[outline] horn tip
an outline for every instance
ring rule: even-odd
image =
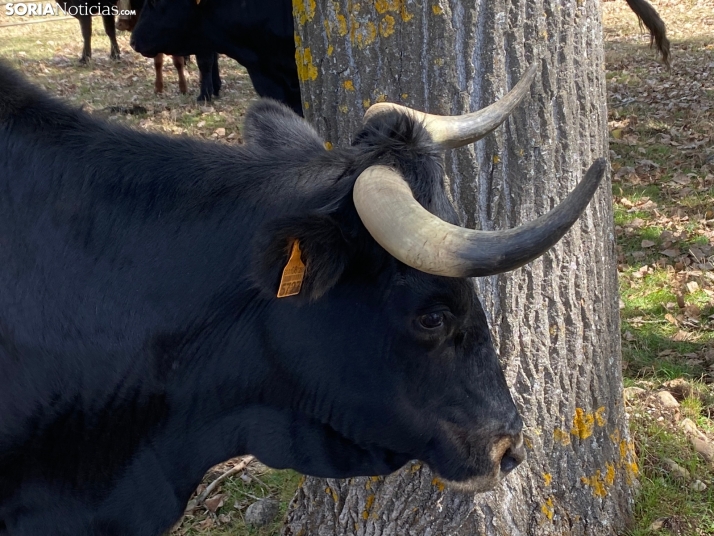
[[[607,160],[603,157],[599,157],[601,158],[596,159],[586,172],[586,179],[590,180],[594,180],[598,182],[602,179],[605,173],[607,166]]]

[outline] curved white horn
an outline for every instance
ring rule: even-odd
[[[466,229],[446,222],[424,209],[415,199],[409,186],[400,173],[388,167],[377,165],[369,167],[357,179],[352,193],[356,209],[367,230],[383,248],[400,261],[418,270],[432,274],[453,277],[468,277],[492,275],[516,269],[541,255],[558,241],[578,218],[588,204],[604,175],[606,164],[605,159],[599,159],[590,168],[583,179],[564,201],[545,215],[518,227],[503,231],[483,231]]]

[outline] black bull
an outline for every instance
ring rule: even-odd
[[[144,3],[141,14],[131,37],[131,45],[137,52],[152,57],[159,53],[182,55],[215,53],[224,54],[236,60],[244,66],[258,95],[278,100],[289,106],[297,113],[302,114],[302,107],[296,62],[292,5],[290,0],[215,0],[199,2],[195,0],[152,0]]]
[[[317,133],[292,111],[270,100],[258,101],[245,116],[245,146],[235,147],[139,132],[100,120],[49,97],[0,62],[0,494],[0,533],[12,536],[158,535],[175,523],[207,468],[232,456],[251,452],[269,465],[327,477],[388,474],[412,459],[422,460],[451,484],[476,491],[489,490],[524,458],[522,422],[511,397],[490,338],[487,321],[469,277],[509,271],[542,254],[563,235],[589,202],[605,170],[599,160],[566,200],[537,221],[509,231],[483,232],[460,228],[444,188],[442,149],[475,141],[497,126],[527,93],[536,72],[532,67],[507,98],[486,109],[486,122],[464,115],[454,132],[449,121],[384,104],[370,110],[352,146],[328,151]],[[297,295],[276,297],[290,255],[300,258],[307,269]]]

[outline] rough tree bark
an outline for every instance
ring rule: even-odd
[[[389,100],[434,113],[457,114],[484,107],[509,90],[532,61],[539,64],[540,72],[525,103],[492,135],[470,147],[451,151],[445,158],[451,193],[467,227],[507,229],[546,212],[570,190],[595,158],[608,155],[603,50],[599,0],[330,0],[294,0],[297,53],[306,116],[332,144],[347,144],[361,122],[364,109],[374,102]],[[475,496],[449,490],[424,467],[416,463],[387,478],[357,478],[346,481],[306,479],[293,500],[283,535],[525,535],[606,535],[619,533],[630,517],[637,467],[622,404],[618,304],[610,184],[604,183],[582,219],[548,255],[513,273],[477,280],[478,293],[488,314],[496,345],[526,425],[528,460],[495,491]]]

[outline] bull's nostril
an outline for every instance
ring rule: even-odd
[[[519,465],[525,459],[526,455],[521,437],[519,436],[516,443],[510,447],[505,451],[500,463],[500,470],[505,474],[509,473]]]
[[[517,467],[520,461],[511,455],[511,449],[508,449],[505,454],[502,458],[500,464],[500,468],[501,472],[506,473],[510,472]]]

